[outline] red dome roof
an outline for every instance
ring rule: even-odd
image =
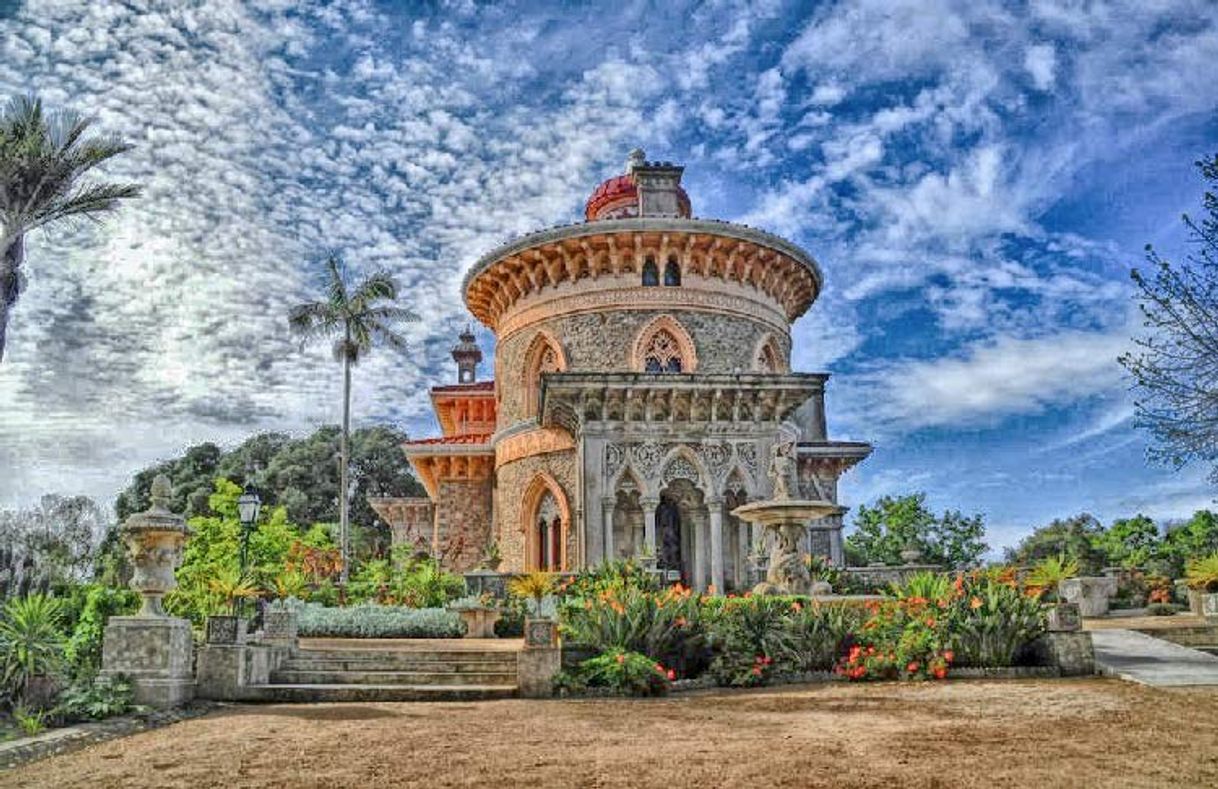
[[[624,174],[610,178],[599,185],[587,200],[585,208],[585,217],[587,221],[603,218],[617,218],[622,216],[615,211],[613,217],[601,216],[605,212],[627,206],[633,206],[635,211],[629,215],[637,215],[638,195],[632,174]],[[688,195],[683,188],[678,187],[679,197],[684,215],[688,216],[690,212],[690,203]]]

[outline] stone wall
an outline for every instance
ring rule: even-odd
[[[555,317],[501,339],[496,349],[496,377],[499,402],[499,427],[506,427],[525,417],[525,394],[524,379],[527,353],[538,333],[544,329],[561,344],[568,371],[630,371],[630,359],[638,333],[659,315],[670,315],[686,330],[695,345],[698,373],[752,372],[755,350],[765,335],[773,336],[784,362],[790,358],[790,339],[787,334],[774,331],[768,323],[744,317],[691,310],[617,310]]]
[[[567,556],[569,568],[579,567],[578,534],[578,499],[576,493],[576,459],[575,450],[547,453],[524,458],[499,466],[497,473],[495,512],[497,517],[495,531],[504,561],[501,569],[505,572],[521,572],[527,569],[527,535],[522,529],[524,498],[530,485],[538,475],[544,472],[550,475],[561,488],[570,511],[572,523],[568,524]]]
[[[436,532],[438,555],[443,559],[444,568],[458,573],[476,568],[482,560],[491,539],[492,528],[492,482],[488,480],[441,480],[438,484],[438,502],[436,508]]]

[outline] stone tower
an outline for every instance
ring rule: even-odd
[[[458,370],[458,383],[475,383],[477,366],[482,360],[482,353],[475,341],[475,336],[468,325],[465,330],[459,336],[459,342],[452,350],[452,357],[457,362]]]

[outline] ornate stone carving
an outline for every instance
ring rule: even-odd
[[[665,453],[665,449],[655,442],[648,441],[635,446],[631,452],[637,469],[646,478],[653,478]]]
[[[734,444],[737,457],[753,478],[757,479],[758,473],[757,446],[752,442],[742,442]]]
[[[616,477],[618,472],[626,462],[627,458],[627,448],[620,444],[609,444],[605,449],[605,473],[607,481],[611,481]]]
[[[792,491],[798,491],[795,475],[795,451],[793,443],[785,442],[777,442],[771,446],[768,474],[772,487],[772,499],[776,501],[784,501],[793,499]]]
[[[686,457],[678,455],[671,460],[665,468],[662,481],[665,486],[677,479],[685,479],[696,485],[700,485],[702,480],[697,468]]]
[[[706,442],[696,446],[697,453],[713,479],[717,482],[723,479],[727,471],[731,458],[731,447],[725,443],[720,441]]]

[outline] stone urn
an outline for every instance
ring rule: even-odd
[[[1047,630],[1051,632],[1073,632],[1081,630],[1081,616],[1078,604],[1067,602],[1058,602],[1049,606],[1047,610]]]
[[[1109,608],[1109,599],[1117,593],[1117,578],[1113,576],[1102,577],[1081,577],[1062,580],[1058,586],[1060,596],[1066,601],[1078,605],[1081,616],[1085,618],[1101,617],[1107,615]]]
[[[184,545],[191,532],[182,517],[171,512],[168,507],[172,492],[168,477],[159,474],[153,481],[150,492],[151,504],[149,510],[129,516],[120,531],[120,536],[130,555],[135,570],[130,585],[142,596],[142,605],[136,616],[143,617],[166,617],[162,604],[163,596],[177,586],[175,571],[182,561]]]

